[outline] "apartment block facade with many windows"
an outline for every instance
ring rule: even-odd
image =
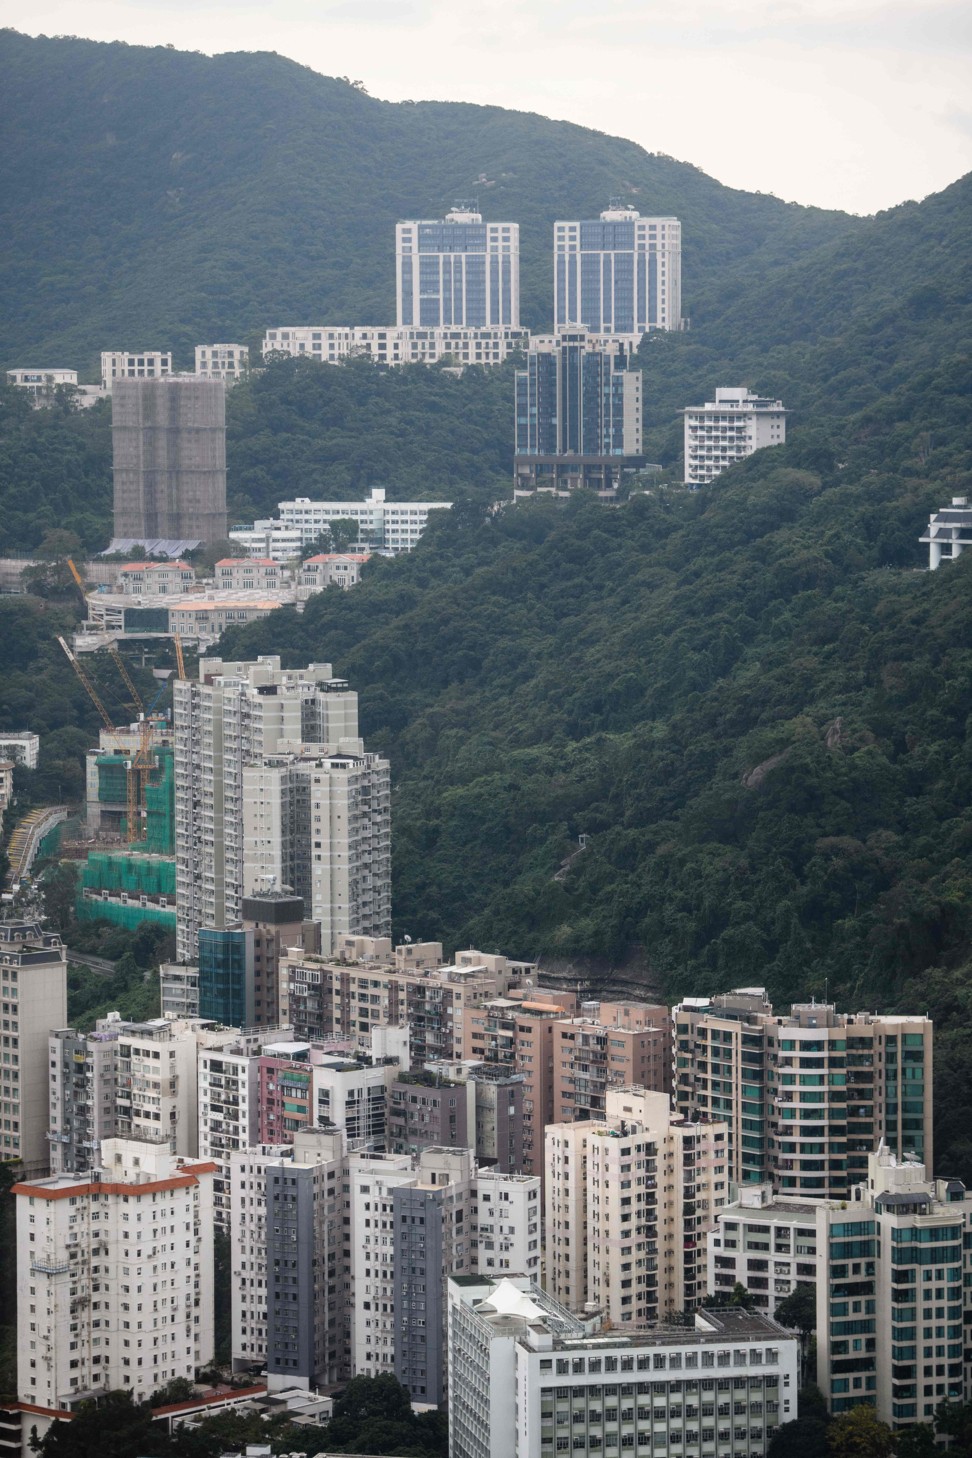
[[[449,1429],[451,1458],[550,1458],[557,1452],[679,1453],[691,1458],[718,1452],[721,1458],[764,1458],[775,1431],[796,1416],[798,1375],[797,1343],[794,1335],[762,1315],[736,1310],[697,1311],[694,1328],[661,1327],[628,1333],[602,1327],[598,1318],[580,1319],[523,1276],[494,1281],[452,1278],[448,1288]]]
[[[829,1004],[795,1004],[788,1015],[775,1015],[763,989],[750,987],[710,999],[686,999],[674,1009],[674,1099],[685,1117],[728,1120],[732,1178],[739,1183],[771,1183],[777,1192],[803,1197],[847,1199],[850,1189],[866,1176],[868,1156],[882,1139],[897,1155],[912,1154],[926,1163],[932,1159],[932,1023],[927,1017],[840,1014]]]
[[[276,327],[266,332],[263,342],[263,354],[282,354],[313,359],[319,362],[337,364],[349,358],[369,358],[382,365],[446,363],[455,367],[498,365],[511,355],[529,348],[530,334],[526,329],[508,325],[462,326],[453,324],[439,327],[421,327],[316,325]]]
[[[26,1173],[46,1173],[50,1166],[48,1135],[49,1123],[49,1061],[48,1040],[51,1029],[67,1023],[67,976],[66,951],[59,936],[45,930],[40,922],[24,920],[0,921],[0,1005],[3,1025],[0,1055],[0,1157],[6,1161],[21,1160]]]
[[[44,1410],[48,1418],[75,1407],[81,1397],[125,1388],[138,1403],[174,1378],[194,1379],[197,1369],[213,1359],[214,1348],[212,1166],[176,1157],[160,1142],[112,1139],[103,1142],[98,1170],[86,1176],[62,1174],[15,1185],[17,1216],[18,1393],[21,1400]]]
[[[694,486],[705,485],[734,463],[765,447],[784,444],[786,432],[786,412],[781,401],[757,396],[743,388],[717,388],[714,400],[701,406],[687,407],[684,412],[684,482]]]
[[[459,203],[442,220],[404,221],[396,225],[396,292],[398,325],[437,328],[445,326],[488,327],[519,327],[519,226],[510,222],[486,223],[474,205]]]
[[[581,324],[596,333],[641,336],[650,329],[678,330],[681,326],[681,224],[675,217],[643,217],[634,209],[620,202],[614,202],[594,220],[557,221],[554,226],[554,323],[557,331]]]
[[[746,1288],[755,1309],[774,1317],[777,1306],[801,1285],[816,1285],[818,1260],[817,1203],[788,1196],[774,1196],[771,1185],[739,1186],[737,1199],[717,1212],[716,1225],[707,1235],[708,1259],[707,1291],[721,1297],[731,1293],[737,1283]]]
[[[612,349],[599,348],[583,326],[575,326],[555,336],[544,347],[531,349],[523,369],[515,371],[515,489],[522,494],[542,489],[562,494],[583,485],[604,493],[614,492],[622,471],[640,463],[642,451],[642,377],[622,343]]]
[[[817,1209],[819,1272],[817,1287],[817,1381],[833,1414],[844,1412],[863,1402],[874,1405],[879,1418],[897,1429],[930,1421],[942,1403],[967,1401],[972,1367],[968,1339],[972,1308],[972,1197],[960,1180],[930,1179],[920,1161],[898,1159],[883,1144],[869,1156],[866,1180],[855,1188],[849,1203],[819,1202]]]
[[[178,681],[174,686],[177,954],[180,960],[196,963],[198,931],[203,926],[221,929],[241,922],[247,857],[243,826],[243,769],[282,749],[307,744],[337,748],[346,743],[357,746],[357,698],[344,681],[335,679],[328,664],[312,665],[302,670],[283,670],[278,657],[266,657],[253,662],[229,663],[217,658],[201,658],[198,679]]]
[[[728,1195],[727,1132],[724,1123],[690,1124],[672,1116],[668,1095],[639,1089],[609,1090],[605,1119],[551,1125],[546,1132],[546,1182],[545,1186],[546,1282],[551,1294],[571,1310],[581,1310],[591,1301],[615,1324],[642,1325],[700,1304],[706,1292],[706,1235]]]

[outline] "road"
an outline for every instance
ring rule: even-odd
[[[76,951],[68,947],[67,952],[67,959],[69,963],[78,966],[86,966],[96,973],[106,976],[113,976],[116,970],[116,963],[110,960],[90,954]]]

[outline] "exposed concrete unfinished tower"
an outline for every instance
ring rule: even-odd
[[[157,379],[118,379],[112,389],[112,422],[114,493],[114,538],[122,540],[148,541],[160,539],[218,541],[227,537],[224,382],[170,377]]]

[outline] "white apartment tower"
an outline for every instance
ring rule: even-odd
[[[200,659],[198,680],[177,681],[174,687],[175,787],[177,884],[177,955],[181,961],[196,963],[199,927],[224,928],[241,920],[246,860],[243,827],[243,767],[261,762],[265,756],[306,745],[362,751],[357,736],[357,697],[343,681],[334,678],[329,664],[312,665],[302,670],[283,670],[278,657],[265,657],[253,662],[225,663],[216,657]]]
[[[519,226],[513,222],[485,223],[473,204],[459,203],[441,220],[403,221],[396,225],[397,326],[417,326],[433,329],[443,327],[519,326]]]
[[[53,1414],[73,1408],[82,1395],[128,1388],[137,1403],[174,1378],[194,1379],[197,1368],[212,1360],[214,1350],[212,1168],[180,1159],[159,1143],[110,1139],[103,1142],[99,1169],[88,1176],[63,1174],[16,1184],[17,1252],[18,1399]]]
[[[46,1173],[50,1166],[48,1135],[49,1115],[48,1040],[51,1027],[63,1026],[67,1020],[66,953],[59,936],[44,930],[39,922],[17,920],[0,923],[0,996],[2,1000],[3,1046],[0,1055],[0,1156],[4,1161],[21,1160],[26,1174]]]
[[[597,220],[557,221],[554,226],[555,277],[554,310],[555,333],[579,324],[598,334],[639,336],[651,329],[678,330],[681,324],[681,224],[675,217],[641,217],[637,210],[615,199]]]
[[[693,1124],[672,1116],[668,1094],[625,1088],[606,1093],[606,1118],[548,1126],[546,1134],[546,1268],[548,1289],[555,1298],[574,1311],[592,1302],[616,1325],[645,1325],[701,1303],[706,1291],[706,1235],[728,1195],[728,1135],[725,1123]]]
[[[786,435],[786,412],[781,401],[756,396],[745,388],[716,388],[714,401],[684,409],[684,482],[694,486],[706,485],[734,463],[764,447],[784,444]]]
[[[243,768],[244,894],[250,897],[269,885],[286,885],[303,898],[306,918],[321,925],[321,948],[331,951],[343,935],[387,936],[391,928],[390,883],[390,772],[387,760],[349,748],[338,753],[302,753],[268,756]]]

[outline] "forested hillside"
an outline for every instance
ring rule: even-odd
[[[410,559],[374,563],[359,590],[314,599],[302,617],[279,614],[223,641],[232,655],[280,650],[290,662],[327,657],[361,690],[363,731],[394,763],[395,931],[577,961],[607,978],[621,964],[666,997],[761,982],[779,999],[829,994],[845,1006],[933,1006],[943,1026],[938,1043],[951,1166],[972,1175],[972,1148],[963,1129],[972,1110],[972,968],[967,961],[972,918],[972,558],[928,575],[918,538],[931,509],[972,484],[969,358],[958,354],[849,419],[829,421],[830,445],[812,437],[760,454],[695,496],[664,486],[613,511],[583,499],[440,520]],[[583,832],[592,838],[562,881],[553,878]]]
[[[490,373],[279,362],[229,394],[229,488],[233,515],[261,514],[295,493],[355,496],[373,485],[453,501],[409,559],[373,561],[353,593],[330,592],[226,638],[225,652],[328,660],[360,690],[363,733],[393,761],[395,931],[574,962],[609,986],[619,971],[666,997],[763,982],[778,1000],[829,993],[843,1006],[926,1008],[936,1016],[940,1168],[972,1180],[972,556],[930,575],[918,539],[932,509],[972,489],[970,180],[870,220],[850,219],[729,191],[693,168],[611,138],[532,116],[464,106],[387,104],[273,56],[208,57],[74,41],[1,36],[2,94],[0,334],[7,363],[93,363],[102,344],[163,344],[251,336],[272,320],[388,320],[392,310],[392,227],[397,216],[439,212],[455,195],[478,189],[487,215],[522,221],[526,322],[548,323],[550,225],[555,217],[595,211],[611,192],[683,219],[686,333],[652,336],[642,345],[648,456],[668,469],[617,509],[585,499],[488,510],[510,488],[513,364]],[[34,548],[51,526],[68,526],[94,550],[110,533],[109,412],[32,411],[0,391],[0,547]],[[94,723],[53,642],[67,609],[30,600],[2,606],[0,721],[44,733],[41,785],[73,795]],[[730,383],[779,394],[792,412],[787,446],[760,453],[697,495],[677,486],[681,408]],[[555,880],[583,833],[591,843]],[[110,666],[92,664],[112,694]]]
[[[685,312],[721,310],[752,271],[764,278],[819,246],[862,230],[862,221],[726,188],[690,165],[647,152],[633,143],[527,113],[448,103],[388,103],[271,54],[201,55],[64,38],[31,38],[3,30],[0,46],[0,364],[73,365],[95,378],[102,347],[173,347],[185,366],[197,341],[252,339],[274,322],[386,323],[394,319],[394,225],[398,218],[440,216],[457,196],[478,195],[486,217],[520,222],[524,324],[550,327],[552,223],[558,217],[595,215],[613,193],[628,197],[645,213],[675,214],[683,220]]]

